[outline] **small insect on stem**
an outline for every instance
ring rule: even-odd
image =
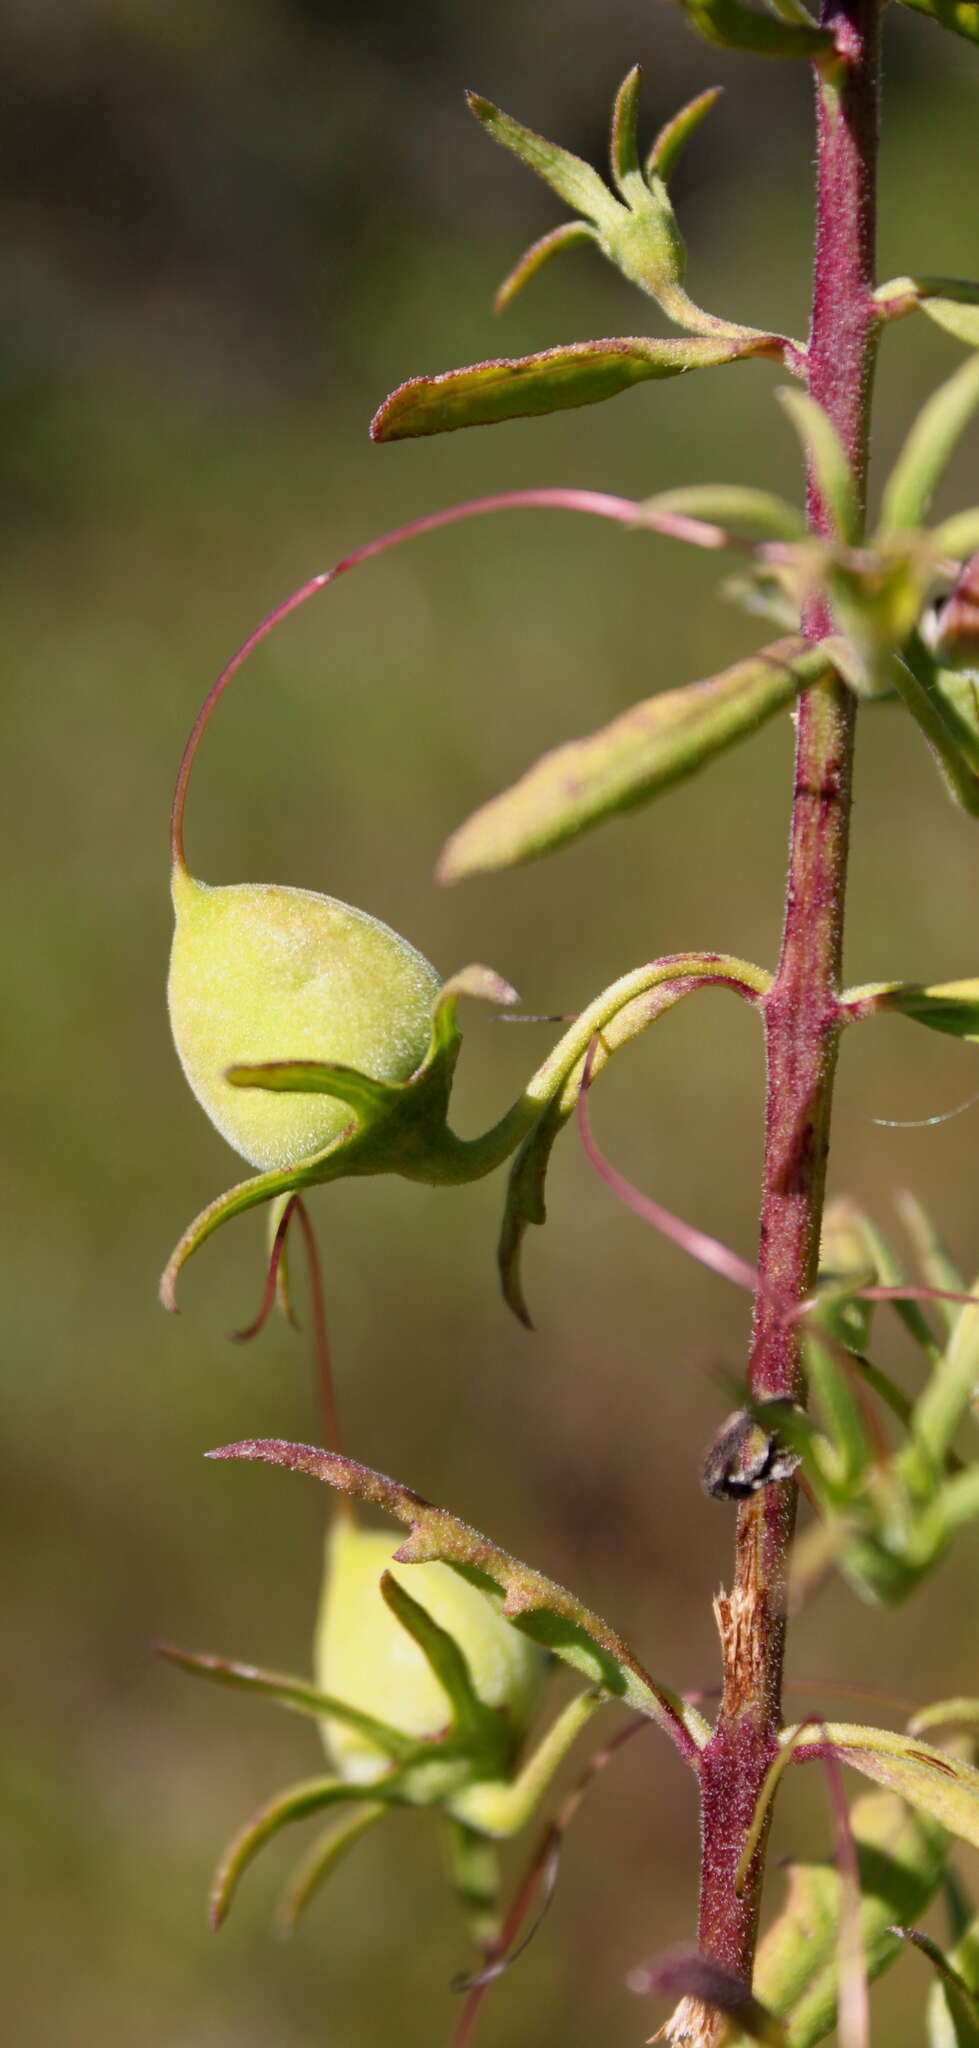
[[[754,1412],[748,1409],[737,1410],[725,1420],[712,1443],[704,1463],[702,1478],[704,1490],[713,1497],[740,1501],[750,1497],[762,1487],[789,1479],[797,1472],[801,1455],[781,1439],[777,1425],[780,1418],[788,1414],[801,1415],[802,1411],[795,1402],[782,1398],[761,1404]]]

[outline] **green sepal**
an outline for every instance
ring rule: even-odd
[[[929,2048],[979,2048],[979,1976],[979,1919],[950,1955],[946,1955],[931,1937],[915,1929],[901,1929],[907,1942],[917,1948],[933,1965],[936,1975],[928,2000],[927,2017]],[[974,1981],[971,1985],[963,1973],[963,1967],[970,1971]]]
[[[469,108],[490,136],[544,180],[564,203],[600,226],[606,224],[617,204],[599,175],[590,164],[519,123],[481,95],[469,92],[466,96]]]
[[[475,1689],[466,1659],[456,1640],[406,1590],[390,1572],[384,1572],[379,1583],[382,1596],[400,1624],[418,1645],[451,1706],[454,1737],[472,1760],[486,1766],[487,1772],[504,1772],[512,1745],[503,1714],[482,1702]]]
[[[845,1904],[839,1872],[832,1864],[794,1863],[789,1865],[787,1901],[760,1944],[755,1967],[755,1984],[759,1997],[786,2022],[789,2048],[813,2048],[831,2032],[837,2016],[840,1926]],[[927,1909],[941,1882],[947,1838],[943,1830],[909,1812],[901,1801],[888,1794],[868,1794],[855,1801],[849,1817],[861,1876],[860,1943],[869,1979],[877,1979],[901,1954],[900,1938],[890,1931],[894,1922],[913,1920]]]
[[[647,179],[655,175],[665,181],[669,180],[679,155],[697,128],[715,104],[723,91],[723,87],[713,87],[702,92],[685,105],[660,128],[647,154],[645,168]]]
[[[214,1656],[187,1652],[173,1646],[161,1644],[156,1647],[169,1661],[190,1674],[260,1696],[288,1709],[319,1719],[331,1719],[356,1729],[394,1762],[404,1762],[421,1757],[425,1752],[419,1743],[383,1721],[321,1691],[305,1680]]]
[[[320,1836],[302,1862],[282,1894],[275,1916],[276,1931],[284,1940],[291,1936],[303,1912],[347,1853],[389,1810],[385,1802],[363,1803],[337,1825]]]
[[[776,396],[795,428],[812,469],[819,492],[832,521],[837,537],[846,544],[855,545],[860,536],[861,516],[855,478],[834,426],[825,410],[805,392],[786,387],[777,392]]]
[[[879,537],[915,531],[923,521],[934,491],[962,435],[979,404],[979,352],[966,360],[927,400],[913,424],[883,489]]]
[[[623,1640],[571,1593],[493,1545],[486,1537],[399,1483],[338,1454],[276,1440],[246,1440],[206,1454],[212,1458],[256,1460],[310,1475],[343,1493],[376,1505],[408,1526],[410,1534],[393,1556],[402,1564],[442,1561],[494,1600],[503,1593],[502,1613],[514,1626],[586,1676],[590,1684],[659,1723],[691,1756],[708,1740],[710,1728],[697,1711],[651,1678]]]
[[[214,1930],[222,1926],[244,1872],[264,1845],[284,1828],[330,1806],[349,1802],[377,1804],[377,1786],[356,1786],[334,1777],[321,1776],[294,1784],[262,1806],[228,1844],[214,1876],[209,1899],[209,1917]]]
[[[933,19],[938,25],[975,43],[979,43],[979,0],[903,0],[904,5]]]
[[[709,368],[757,356],[781,354],[782,343],[770,335],[696,335],[681,339],[634,337],[598,340],[559,346],[522,358],[492,360],[429,377],[414,378],[396,389],[382,404],[371,423],[371,436],[375,442],[395,441],[599,403],[643,381],[670,378],[698,368]]]
[[[528,248],[506,276],[495,294],[494,309],[498,314],[507,308],[517,294],[551,258],[568,248],[589,242],[596,244],[598,240],[595,230],[585,222],[577,220],[561,225],[540,237]]]
[[[627,74],[617,92],[613,109],[610,144],[610,162],[613,179],[620,194],[627,204],[631,203],[637,187],[643,184],[637,140],[638,98],[642,80],[641,66],[636,65]]]
[[[833,663],[824,648],[793,637],[775,643],[709,679],[649,697],[591,736],[565,743],[541,759],[515,785],[480,808],[449,840],[439,862],[439,878],[446,882],[511,866],[548,853],[610,816],[633,808],[686,778],[755,730],[829,673]]]
[[[456,1019],[457,1000],[464,995],[508,1005],[516,994],[494,971],[478,964],[460,971],[443,985],[433,1003],[430,1042],[423,1062],[408,1082],[398,1085],[380,1083],[356,1070],[330,1063],[279,1061],[229,1070],[237,1085],[286,1092],[326,1092],[351,1104],[353,1120],[328,1146],[291,1166],[250,1177],[216,1199],[194,1219],[177,1244],[160,1281],[160,1299],[170,1311],[176,1308],[176,1282],[186,1261],[223,1223],[251,1208],[310,1187],[345,1177],[392,1173],[428,1184],[456,1184],[488,1174],[512,1151],[536,1113],[532,1106],[523,1114],[519,1106],[482,1140],[460,1141],[447,1123],[452,1080],[461,1040]]]
[[[779,1739],[783,1747],[793,1745],[800,1760],[828,1745],[839,1760],[894,1793],[931,1821],[974,1847],[979,1847],[979,1771],[957,1756],[930,1747],[917,1738],[898,1732],[855,1724],[825,1724],[814,1731],[811,1745],[806,1730],[785,1729]]]
[[[679,4],[694,28],[707,41],[725,48],[750,51],[772,57],[817,58],[830,55],[834,48],[833,35],[813,23],[810,27],[774,18],[757,12],[741,0],[679,0]]]

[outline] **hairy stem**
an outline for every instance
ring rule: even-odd
[[[840,1028],[838,1004],[853,759],[853,699],[835,677],[805,694],[799,705],[784,933],[778,973],[764,1003],[768,1073],[759,1266],[749,1381],[756,1397],[799,1396],[803,1384],[797,1323],[788,1319],[816,1277],[833,1085]],[[733,1879],[780,1727],[787,1559],[795,1515],[794,1484],[765,1486],[739,1510],[734,1587],[717,1605],[724,1669],[723,1704],[714,1736],[702,1759],[703,1850],[699,1936],[704,1953],[750,1979],[756,1941],[766,1844],[763,1834],[739,1898]],[[830,413],[864,493],[871,384],[878,327],[872,303],[877,151],[877,74],[880,0],[826,0],[821,19],[835,30],[844,65],[832,82],[817,72],[818,166],[815,270],[809,369],[810,392]],[[689,2008],[673,2022],[673,2038],[709,2046],[718,2031],[710,2013]],[[834,629],[820,599],[810,605],[803,627],[813,641]],[[827,511],[810,476],[809,513],[813,531],[827,531]]]

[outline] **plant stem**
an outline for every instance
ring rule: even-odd
[[[834,1075],[840,1031],[839,991],[853,758],[853,698],[834,677],[803,695],[799,707],[784,932],[778,973],[764,1002],[767,1061],[766,1131],[758,1266],[763,1284],[756,1297],[749,1377],[755,1397],[800,1396],[803,1380],[798,1333],[786,1314],[808,1293],[816,1277]],[[767,1843],[762,1838],[739,1899],[733,1881],[763,1779],[775,1752],[780,1725],[787,1563],[795,1516],[794,1484],[764,1486],[739,1510],[734,1587],[716,1603],[725,1670],[723,1703],[716,1730],[702,1760],[703,1851],[698,1941],[705,1954],[751,1979]],[[809,361],[809,390],[831,416],[865,493],[871,386],[878,328],[873,306],[880,0],[825,0],[821,20],[835,30],[844,65],[831,81],[817,72],[818,168],[814,286]],[[690,2000],[672,2021],[671,2038],[707,2048],[719,2031],[717,2019]],[[818,598],[808,608],[803,630],[814,641],[833,629],[826,604]],[[827,512],[809,476],[809,516],[813,532],[828,531]]]

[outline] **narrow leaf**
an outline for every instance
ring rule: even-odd
[[[839,1874],[833,1865],[792,1863],[788,1873],[788,1893],[784,1907],[761,1942],[756,1962],[755,1989],[767,2006],[787,2021],[788,2048],[812,2048],[830,2033],[835,2023],[839,1985],[839,1943],[842,1891]],[[942,1830],[910,1813],[900,1800],[885,1794],[869,1794],[856,1801],[851,1810],[851,1828],[856,1844],[862,1896],[858,1929],[868,1977],[875,1980],[900,1954],[900,1939],[890,1931],[893,1921],[915,1918],[927,1908],[941,1880],[947,1838]]]
[[[825,1742],[810,1745],[805,1734],[800,1742],[795,1731],[784,1731],[782,1741],[796,1740],[795,1758],[821,1754],[826,1741],[842,1761],[900,1797],[963,1841],[979,1848],[979,1771],[957,1757],[929,1748],[915,1738],[899,1733],[852,1724],[826,1724],[824,1731]]]
[[[935,1223],[922,1203],[909,1191],[901,1191],[896,1198],[896,1206],[914,1250],[921,1273],[927,1284],[942,1292],[961,1293],[965,1291],[965,1279],[952,1257]],[[960,1315],[960,1307],[948,1302],[938,1301],[935,1308],[949,1335],[954,1330]]]
[[[773,57],[817,57],[833,49],[832,34],[814,25],[810,28],[775,19],[755,11],[742,0],[678,0],[685,14],[705,40],[725,48],[742,49]]]
[[[672,513],[715,521],[723,527],[736,530],[751,539],[793,541],[805,538],[807,530],[804,516],[797,508],[775,494],[748,486],[704,484],[679,487],[658,493],[643,502],[643,510]]]
[[[875,1010],[897,1012],[931,1029],[979,1044],[979,978],[959,981],[927,985],[911,983],[882,984],[872,1003]]]
[[[794,636],[777,642],[712,678],[650,697],[587,738],[568,742],[546,755],[511,788],[479,809],[448,841],[439,864],[439,879],[449,882],[544,855],[609,816],[632,808],[694,773],[721,752],[747,736],[829,672],[831,663],[825,651]]]
[[[407,1525],[411,1533],[395,1554],[395,1561],[407,1564],[440,1560],[486,1591],[504,1593],[503,1614],[518,1628],[580,1671],[594,1684],[660,1723],[691,1757],[710,1732],[699,1714],[649,1677],[624,1641],[571,1593],[492,1545],[486,1537],[399,1483],[338,1454],[276,1440],[246,1440],[206,1454],[212,1458],[257,1460],[314,1476],[343,1493],[373,1503]]]
[[[979,43],[979,5],[976,0],[903,0],[903,4],[931,18],[942,27],[975,43]]]
[[[519,359],[496,359],[430,377],[411,379],[387,397],[371,423],[371,436],[377,443],[421,436],[598,403],[644,381],[674,377],[692,369],[712,367],[760,355],[780,354],[780,344],[771,336],[744,338],[694,336],[672,339],[632,337],[567,344]]]
[[[834,426],[821,406],[806,393],[788,387],[780,390],[777,396],[798,434],[814,474],[818,489],[839,538],[852,546],[859,540],[861,521],[859,501],[853,473]]]
[[[979,2048],[979,1999],[955,1965],[954,1959],[945,1955],[933,1939],[915,1928],[897,1926],[894,1931],[903,1941],[919,1950],[932,1964],[938,1980],[933,1986],[928,2003],[928,2030],[929,2048]],[[979,1957],[979,1926],[973,1933],[971,1958],[966,1950],[967,1959],[974,1963]]]
[[[325,1094],[346,1102],[355,1109],[361,1121],[369,1122],[386,1113],[402,1096],[403,1089],[375,1079],[357,1070],[336,1063],[307,1060],[236,1064],[226,1070],[226,1077],[234,1086],[284,1093]]]
[[[964,1727],[979,1730],[979,1699],[966,1697],[955,1697],[930,1704],[917,1710],[908,1723],[907,1732],[912,1735],[919,1735],[939,1727]]]
[[[721,95],[723,87],[714,87],[706,90],[690,101],[662,126],[650,148],[646,161],[646,171],[649,176],[658,175],[664,182],[668,180],[682,149]]]
[[[912,531],[923,521],[933,494],[964,431],[979,403],[979,352],[968,359],[925,403],[912,427],[888,479],[883,493],[879,531],[881,536]]]
[[[935,276],[900,276],[878,287],[874,294],[885,318],[894,319],[919,309],[955,337],[971,346],[979,345],[979,282]],[[914,0],[906,0],[906,4],[914,4]]]
[[[500,285],[494,299],[494,309],[498,314],[506,309],[521,289],[531,280],[550,258],[568,248],[587,242],[597,243],[595,232],[588,224],[581,221],[573,221],[561,225],[538,239],[527,249]]]
[[[558,196],[574,210],[585,214],[598,224],[606,221],[616,208],[616,202],[593,167],[575,155],[552,143],[516,121],[480,95],[467,93],[467,102],[471,111],[490,135],[545,181]]]

